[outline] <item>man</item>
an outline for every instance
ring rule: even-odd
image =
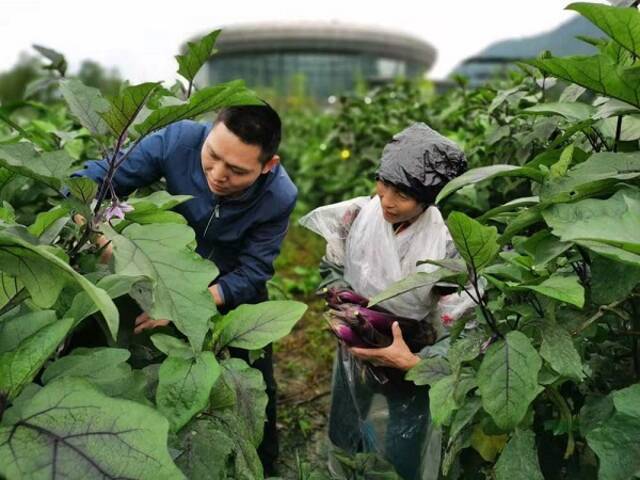
[[[177,122],[144,139],[128,157],[114,176],[114,186],[117,196],[124,196],[163,177],[169,194],[191,194],[194,198],[176,207],[196,233],[197,251],[202,257],[212,260],[219,268],[220,274],[209,289],[219,310],[224,313],[241,304],[256,303],[267,300],[266,283],[274,273],[273,264],[287,230],[289,218],[297,199],[297,190],[282,166],[277,151],[281,137],[281,122],[277,113],[269,105],[231,107],[221,111],[212,125],[188,121]],[[269,398],[264,439],[258,451],[266,473],[270,473],[278,451],[277,443],[275,402],[276,386],[273,374],[272,351],[269,345],[264,356],[253,364],[263,372]],[[101,182],[107,172],[107,161],[88,161],[80,174]],[[169,324],[166,319],[153,319],[143,312],[136,320],[135,333]],[[233,355],[248,359],[248,351],[234,351]]]

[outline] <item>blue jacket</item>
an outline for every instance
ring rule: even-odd
[[[256,182],[239,196],[229,199],[215,195],[208,187],[201,164],[201,148],[213,125],[189,121],[179,121],[145,138],[128,157],[116,173],[114,183],[116,195],[124,196],[163,177],[166,181],[166,188],[169,193],[193,195],[192,199],[173,208],[185,217],[189,225],[196,231],[197,253],[215,263],[221,272],[216,282],[221,288],[224,299],[224,311],[245,303],[255,303],[266,299],[266,283],[274,274],[273,263],[279,252],[288,227],[288,222],[297,198],[297,190],[284,168],[280,164],[271,172],[261,175]],[[85,169],[77,174],[89,177],[100,183],[106,174],[107,161],[86,161]]]

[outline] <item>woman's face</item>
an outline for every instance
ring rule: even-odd
[[[387,222],[394,224],[408,221],[412,221],[424,211],[423,205],[412,197],[397,189],[392,185],[378,179],[376,187],[377,193],[380,199],[384,218]]]

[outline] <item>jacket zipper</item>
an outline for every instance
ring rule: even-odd
[[[212,221],[214,217],[219,219],[220,213],[220,200],[218,200],[218,201],[214,207],[210,216],[208,220],[207,224],[203,233],[203,239],[206,238],[206,235]]]

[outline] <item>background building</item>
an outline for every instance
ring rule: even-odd
[[[379,29],[347,25],[339,23],[270,23],[224,27],[216,43],[218,53],[211,58],[199,79],[203,83],[213,84],[239,78],[244,79],[250,87],[271,89],[275,94],[286,95],[303,85],[304,93],[319,100],[326,100],[329,96],[352,91],[360,81],[372,84],[388,81],[398,77],[423,77],[436,60],[436,50],[428,43],[405,34]]]

